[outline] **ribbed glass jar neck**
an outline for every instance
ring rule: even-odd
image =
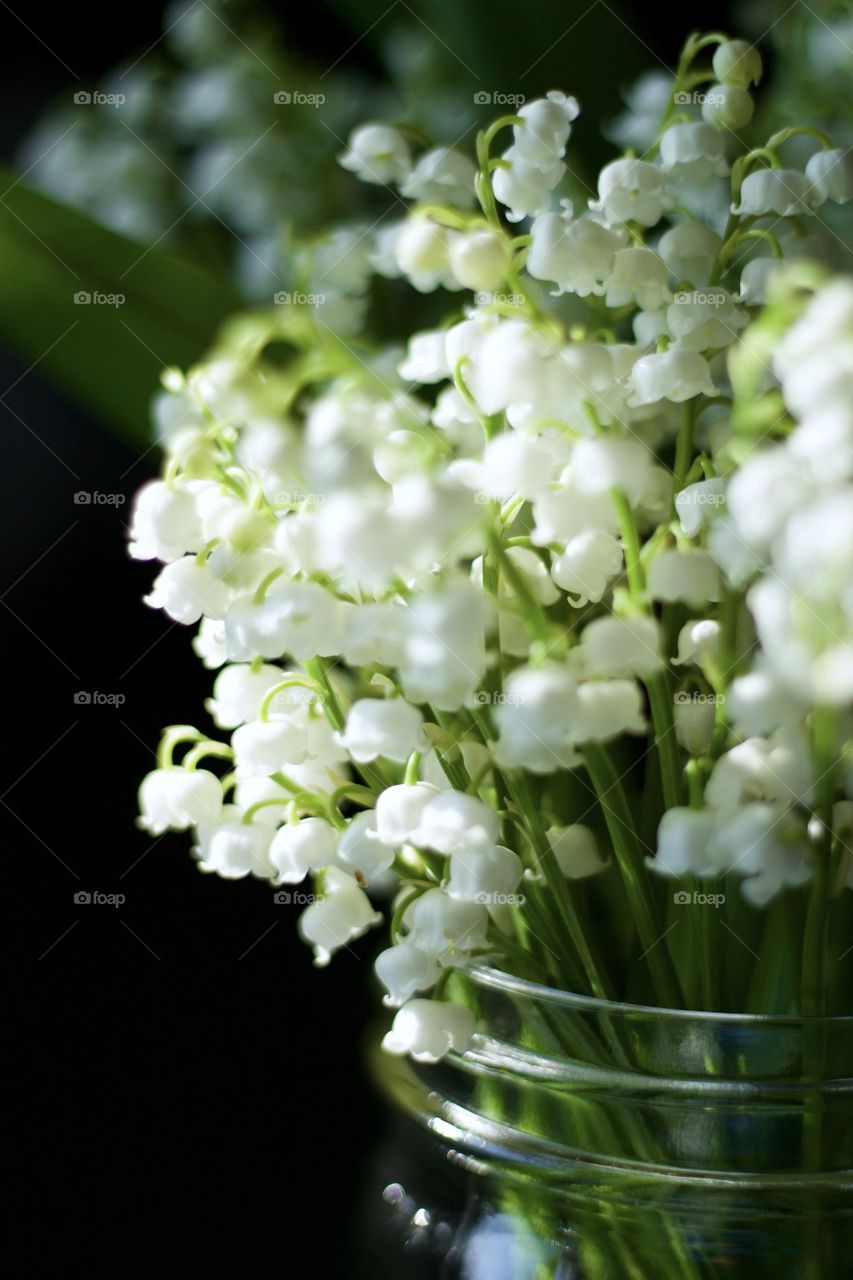
[[[460,1149],[488,1163],[542,1170],[549,1178],[595,1176],[595,1169],[653,1180],[707,1179],[757,1185],[845,1187],[853,1164],[853,1016],[814,1019],[697,1013],[608,1002],[538,986],[480,966],[455,977],[454,999],[463,999],[477,1015],[479,1032],[471,1049],[432,1066],[413,1064],[391,1073],[391,1088],[406,1107]]]

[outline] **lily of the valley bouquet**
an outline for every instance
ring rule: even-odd
[[[192,830],[198,868],[233,880],[252,875],[306,903],[297,926],[320,966],[372,929],[385,931],[375,968],[394,1016],[385,1047],[426,1062],[466,1048],[478,1031],[475,1013],[457,993],[458,974],[476,962],[570,991],[672,1008],[810,1014],[849,1010],[853,823],[853,278],[831,274],[821,209],[853,198],[853,159],[805,122],[749,150],[740,139],[762,64],[753,47],[716,35],[689,39],[652,146],[606,163],[591,193],[569,172],[566,148],[580,105],[558,90],[498,119],[477,138],[476,157],[428,143],[416,129],[372,123],[356,128],[340,163],[362,181],[392,188],[396,213],[376,227],[338,227],[305,252],[304,289],[230,323],[207,360],[186,372],[167,370],[155,412],[166,456],[163,477],[140,490],[132,518],[131,555],[163,562],[146,602],[197,632],[193,648],[216,676],[207,709],[218,732],[170,726],[139,796],[145,830]],[[444,319],[397,346],[376,346],[346,320],[375,275],[406,280]]]

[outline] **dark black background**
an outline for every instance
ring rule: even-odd
[[[139,603],[153,572],[124,558],[124,507],[73,504],[76,490],[130,494],[157,466],[154,453],[139,459],[55,392],[28,363],[0,352],[0,424],[3,430],[2,691],[7,759],[1,787],[12,926],[7,969],[22,1018],[12,1040],[22,1068],[10,1102],[27,1135],[10,1169],[21,1196],[21,1249],[11,1273],[25,1277],[187,1275],[249,1279],[285,1274],[321,1280],[363,1280],[351,1239],[371,1230],[371,1165],[384,1128],[383,1111],[364,1075],[360,1048],[373,1006],[368,947],[319,974],[295,936],[292,908],[273,906],[268,886],[199,876],[182,835],[154,842],[134,828],[135,792],[164,722],[197,721],[211,680],[191,652],[189,634]],[[160,10],[152,3],[103,9],[2,8],[2,151],[6,159],[47,98],[71,82],[68,69],[90,82],[122,58],[158,39]],[[310,54],[332,62],[353,44],[354,29],[321,4],[288,9],[289,40]],[[630,24],[663,58],[674,59],[693,15],[681,2],[634,8]],[[121,909],[74,905],[77,889],[126,894]],[[124,694],[123,707],[74,705],[77,690]],[[390,1257],[370,1278],[396,1280],[405,1273],[401,1260]],[[704,5],[702,22],[725,26],[729,5]],[[364,43],[347,55],[351,63],[374,68]],[[554,32],[569,24],[555,3]],[[568,45],[564,88],[572,88]]]

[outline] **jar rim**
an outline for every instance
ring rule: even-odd
[[[465,971],[478,986],[501,990],[541,1002],[589,1012],[601,1013],[605,1012],[702,1023],[768,1027],[772,1026],[791,1027],[824,1023],[836,1028],[853,1027],[853,1015],[842,1014],[832,1015],[758,1014],[682,1009],[640,1004],[580,994],[522,978],[486,964],[473,963],[465,966]]]

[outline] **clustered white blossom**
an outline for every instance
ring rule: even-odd
[[[447,295],[447,323],[410,336],[405,352],[342,339],[307,309],[235,319],[208,360],[184,374],[168,370],[157,412],[168,455],[163,477],[140,490],[132,516],[131,555],[162,562],[147,603],[197,630],[195,650],[216,676],[208,710],[227,743],[185,725],[166,730],[158,768],[141,786],[142,825],[152,833],[193,828],[200,870],[283,885],[312,878],[316,895],[298,924],[319,965],[379,923],[390,891],[391,944],[375,960],[387,1005],[398,1010],[385,1047],[426,1062],[468,1046],[476,1023],[466,1006],[445,997],[456,970],[478,957],[512,967],[520,953],[538,964],[537,938],[581,954],[564,930],[578,883],[620,874],[636,902],[637,931],[660,999],[679,1000],[678,978],[666,960],[657,876],[706,880],[733,875],[753,906],[811,880],[830,831],[850,826],[853,776],[840,760],[853,698],[853,279],[791,285],[778,259],[799,256],[800,219],[853,194],[851,161],[819,137],[803,173],[784,166],[789,130],[744,156],[732,132],[749,118],[761,58],[746,44],[717,40],[704,107],[683,107],[675,81],[648,151],[607,163],[588,207],[576,210],[558,192],[577,101],[554,91],[481,134],[476,163],[448,148],[418,149],[402,131],[375,122],[355,129],[340,163],[368,183],[394,184],[415,206],[368,245],[373,270]],[[615,798],[622,782],[611,752],[659,752],[657,849],[647,847]],[[583,779],[587,803],[567,820],[561,799],[570,779]],[[694,41],[678,75],[692,74],[705,41]],[[496,161],[489,148],[502,128],[513,138]],[[283,341],[296,353],[282,364],[271,349]]]

